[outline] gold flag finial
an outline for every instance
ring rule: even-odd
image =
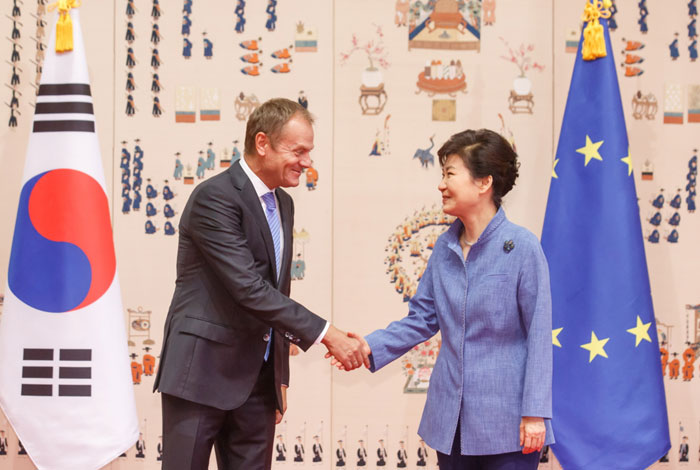
[[[58,8],[59,17],[56,24],[56,44],[55,48],[56,52],[67,52],[73,50],[73,30],[71,17],[69,12],[73,8],[78,8],[81,4],[81,0],[57,0],[47,8],[51,11]]]
[[[611,15],[609,9],[612,5],[612,0],[591,0],[590,4],[587,0],[587,1],[582,19],[587,25],[583,33],[584,40],[582,48],[582,54],[583,60],[589,61],[606,56],[607,54],[603,27],[598,19],[603,18],[608,19]]]

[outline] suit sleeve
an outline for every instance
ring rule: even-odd
[[[276,364],[277,363],[281,364],[281,369],[280,384],[289,387],[290,383],[289,352],[290,344],[282,338],[285,336],[281,333],[276,331],[274,335],[277,339],[274,345],[275,349],[274,351]],[[280,351],[277,350],[279,347]]]
[[[525,367],[525,375],[521,411],[521,416],[552,418],[552,371],[553,367],[552,334],[552,313],[550,283],[547,261],[539,243],[535,241],[530,257],[523,263],[518,288],[518,302],[522,321],[526,328],[527,340],[527,355]]]
[[[324,327],[326,321],[279,291],[256,272],[253,256],[248,246],[242,223],[242,207],[225,190],[209,184],[194,196],[189,218],[188,230],[193,241],[201,252],[208,265],[220,279],[228,292],[238,305],[270,326],[279,331],[290,332],[295,336],[294,342],[305,351],[312,345]]]
[[[283,364],[283,368],[282,375],[281,384],[287,387],[289,387],[290,383],[290,379],[289,358],[289,354],[287,354],[285,360]],[[287,347],[289,347],[288,344]]]
[[[286,350],[283,355],[282,364],[282,371],[281,384],[289,387],[290,383],[290,370],[289,363],[290,359],[289,350],[290,346],[287,341],[282,341],[283,346]],[[295,213],[293,200],[289,196],[289,200],[291,211],[291,220],[294,221],[294,213]],[[289,248],[293,250],[293,245]],[[280,332],[280,337],[284,336]],[[291,278],[289,282],[291,283]]]
[[[414,296],[410,299],[408,315],[402,319],[391,323],[384,329],[376,330],[365,337],[371,349],[371,371],[375,372],[404,354],[414,346],[429,339],[438,332],[439,326],[434,304],[433,292],[432,257],[431,257]]]

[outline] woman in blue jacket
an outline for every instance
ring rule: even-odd
[[[437,450],[440,470],[493,469],[532,470],[537,469],[541,447],[554,443],[551,425],[552,341],[550,284],[547,262],[537,237],[526,229],[508,221],[501,205],[502,198],[513,187],[518,174],[517,155],[505,139],[491,130],[466,130],[454,135],[438,150],[443,176],[438,188],[442,194],[443,211],[458,218],[438,240],[416,292],[409,304],[408,316],[368,335],[365,341],[373,372],[381,368],[440,331],[442,335],[442,347],[432,374],[419,432],[427,444]]]

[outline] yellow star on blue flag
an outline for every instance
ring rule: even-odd
[[[563,328],[552,329],[552,339],[553,345],[558,347],[562,347],[558,337],[561,332]]]
[[[640,342],[644,340],[651,342],[651,339],[648,332],[652,322],[643,323],[638,315],[637,317],[636,327],[625,330],[629,333],[633,334],[635,337],[635,347],[639,346]]]
[[[632,176],[632,162],[631,155],[629,149],[628,150],[626,156],[620,159],[623,162],[628,166],[628,176]]]
[[[587,166],[590,161],[594,159],[602,161],[603,160],[599,150],[602,145],[605,141],[593,142],[590,137],[591,136],[586,135],[586,142],[585,146],[575,150],[577,152],[583,154],[585,158],[584,166]]]
[[[600,355],[601,356],[607,358],[608,356],[604,348],[610,338],[598,339],[595,333],[596,332],[592,332],[590,342],[582,345],[580,347],[589,351],[589,362],[592,362],[595,357]]]
[[[609,470],[624,468],[648,468],[670,449],[669,430],[655,321],[628,140],[614,59],[606,19],[603,15],[600,20],[608,55],[591,61],[583,61],[580,47],[575,63],[557,149],[556,171],[551,179],[542,237],[542,245],[550,266],[553,324],[567,332],[565,342],[560,343],[554,331],[553,420],[556,442],[552,448],[563,468]],[[602,1],[587,4],[587,10],[600,8]]]

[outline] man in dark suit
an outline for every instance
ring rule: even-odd
[[[4,430],[0,430],[0,455],[7,455],[8,443],[7,439],[5,436],[5,432]]]
[[[286,461],[286,446],[284,442],[282,434],[278,434],[280,435],[277,435],[278,442],[276,445],[276,449],[277,455],[275,460],[279,462],[283,462]]]
[[[428,455],[427,448],[426,448],[424,440],[421,439],[419,442],[420,445],[417,451],[418,459],[417,463],[415,464],[419,467],[425,467],[426,465],[426,460]]]
[[[321,445],[319,436],[314,434],[313,439],[314,439],[314,443],[312,447],[312,450],[314,455],[312,461],[315,462],[322,462],[322,456],[323,450]]]
[[[137,441],[136,442],[135,447],[136,451],[135,458],[145,458],[145,451],[146,447],[145,442],[143,438],[143,433],[139,433],[139,437]]]
[[[343,447],[343,442],[342,440],[338,440],[338,446],[339,446],[336,450],[336,457],[337,459],[336,463],[336,467],[344,467],[345,465],[345,460],[347,455],[345,450]]]
[[[386,459],[388,455],[386,448],[384,446],[384,441],[383,439],[379,439],[379,446],[377,449],[377,461],[376,465],[380,467],[382,467],[386,465]]]
[[[348,369],[370,364],[360,344],[289,297],[293,239],[293,200],[281,187],[298,186],[301,172],[310,166],[310,152],[313,147],[313,118],[300,104],[284,99],[273,99],[263,104],[252,113],[247,123],[244,157],[227,170],[199,184],[191,194],[180,219],[176,287],[166,321],[161,361],[154,387],[162,393],[164,451],[163,470],[207,470],[213,445],[220,469],[265,470],[271,467],[275,423],[281,421],[286,407],[286,389],[289,384],[289,343],[306,350],[313,344],[321,343]]]
[[[397,452],[397,468],[405,468],[407,467],[407,463],[406,463],[408,456],[404,441],[402,440],[403,441],[399,441],[400,448]]]
[[[688,439],[687,436],[683,436],[681,446],[680,444],[679,451],[679,462],[688,462],[689,446],[687,442]]]
[[[359,440],[359,446],[360,446],[357,450],[357,465],[358,467],[362,467],[366,466],[367,452],[367,451],[364,445],[364,441],[363,440]]]
[[[305,449],[304,448],[302,441],[301,436],[296,436],[297,442],[294,447],[295,453],[294,462],[304,462]]]

